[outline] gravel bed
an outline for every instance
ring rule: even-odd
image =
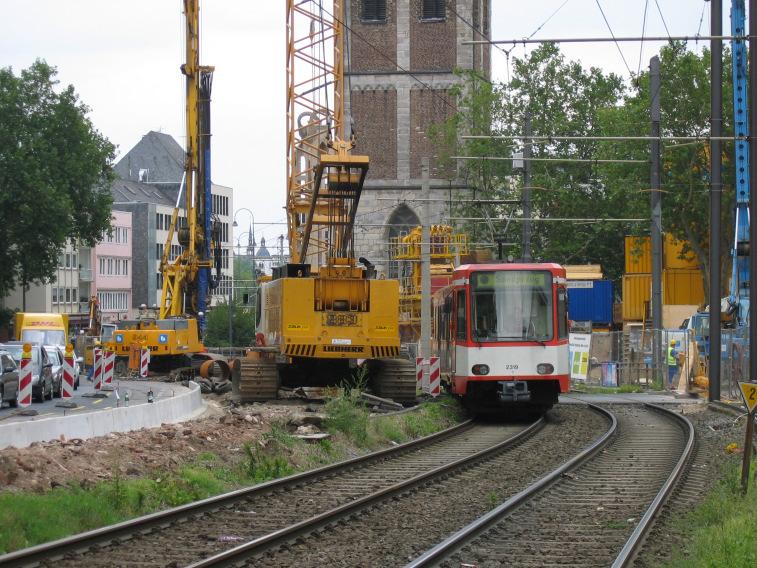
[[[695,456],[683,484],[679,486],[669,500],[647,538],[643,547],[634,564],[638,568],[656,568],[669,561],[676,555],[687,555],[692,542],[689,526],[686,522],[686,516],[706,499],[707,495],[722,478],[724,470],[741,462],[741,454],[726,453],[725,447],[731,443],[737,443],[739,447],[743,446],[745,425],[744,418],[736,422],[733,414],[713,410],[704,405],[685,405],[680,410],[694,423],[697,433],[697,447]]]
[[[604,417],[582,405],[563,405],[549,412],[547,426],[533,438],[483,467],[476,467],[451,476],[443,481],[419,490],[412,499],[395,500],[384,503],[349,520],[278,550],[270,551],[261,558],[251,558],[246,565],[297,566],[401,566],[524,488],[574,455],[606,431],[608,423]],[[465,490],[455,490],[455,486],[463,486]],[[419,502],[424,503],[421,511],[418,507]]]

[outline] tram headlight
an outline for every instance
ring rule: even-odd
[[[552,364],[548,363],[542,363],[537,365],[537,372],[542,375],[552,374],[554,370],[554,366]]]
[[[472,373],[475,375],[488,375],[490,370],[488,365],[484,364],[477,364],[472,366]]]

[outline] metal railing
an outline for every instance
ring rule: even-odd
[[[652,330],[639,327],[616,332],[592,332],[591,339],[588,375],[585,383],[590,385],[609,386],[637,385],[642,387],[665,386],[668,380],[668,351],[671,341],[675,341],[676,368],[673,383],[674,387],[680,387],[682,376],[688,388],[708,391],[709,353],[708,342],[696,337],[690,330]],[[749,369],[749,350],[748,329],[721,330],[721,397],[728,399],[740,400],[738,382],[747,380]],[[653,353],[656,346],[659,350],[657,356]]]

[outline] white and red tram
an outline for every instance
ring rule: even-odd
[[[569,369],[566,271],[560,265],[549,263],[465,264],[455,269],[451,284],[436,293],[433,298],[434,314],[432,349],[440,359],[442,377],[453,394],[460,396],[467,407],[476,412],[485,412],[510,407],[524,407],[542,412],[548,410],[557,400],[559,393],[569,391]]]

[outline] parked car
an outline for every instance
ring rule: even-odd
[[[53,377],[53,383],[54,387],[53,396],[58,398],[62,396],[63,368],[63,360],[64,354],[58,346],[50,345],[45,345],[44,349],[52,365],[51,369]]]
[[[40,402],[46,399],[53,399],[54,385],[52,370],[52,364],[49,359],[46,352],[40,344],[32,343],[32,398]],[[8,352],[19,367],[22,356],[24,342],[20,341],[11,341],[4,344],[0,345],[0,349]]]
[[[17,366],[8,351],[0,350],[0,403],[7,401],[11,407],[15,407],[19,404],[17,398],[19,386],[19,378]]]

